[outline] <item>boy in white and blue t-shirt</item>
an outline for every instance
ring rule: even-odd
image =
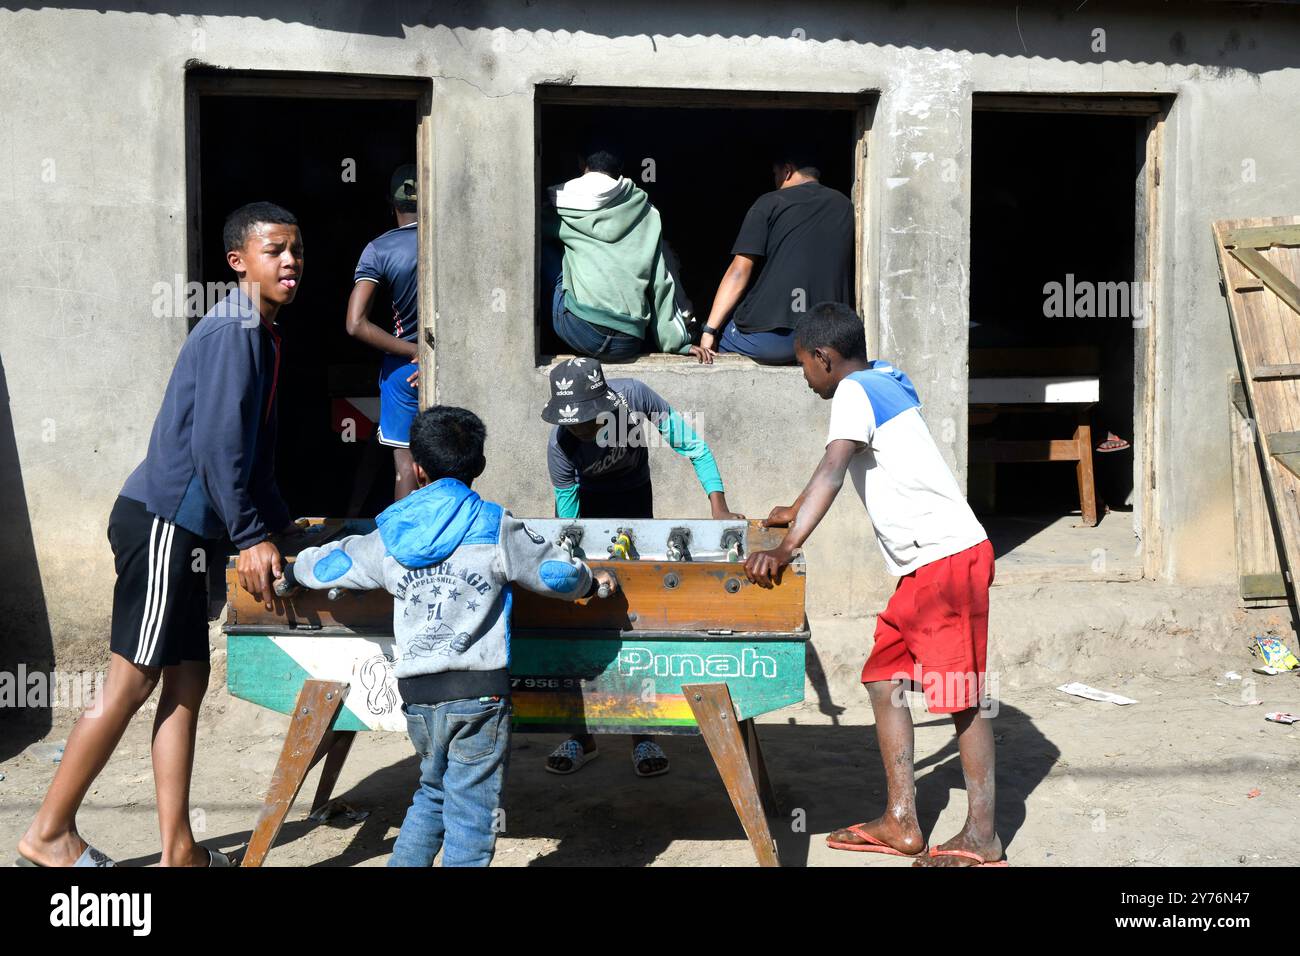
[[[750,580],[768,588],[826,514],[848,475],[870,516],[889,571],[900,578],[896,591],[877,620],[874,645],[861,675],[872,703],[888,789],[888,806],[879,818],[830,833],[827,843],[835,849],[916,857],[920,866],[1006,866],[994,825],[994,741],[990,722],[980,718],[987,650],[988,593],[994,574],[993,549],[920,415],[920,400],[908,376],[886,363],[867,359],[863,322],[847,305],[821,302],[804,317],[796,329],[796,355],[809,388],[833,403],[825,455],[807,486],[792,506],[774,508],[765,524],[791,528],[778,548],[752,553],[744,566]],[[921,689],[931,713],[953,713],[968,796],[967,821],[958,836],[928,851],[917,817],[914,788],[912,720],[901,690]]]

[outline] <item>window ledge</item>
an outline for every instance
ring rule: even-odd
[[[798,376],[802,374],[799,365],[777,366],[759,363],[748,357],[732,353],[716,354],[713,366],[702,365],[693,355],[677,355],[666,353],[648,353],[629,360],[602,363],[609,377],[619,377],[634,370],[638,372],[679,371],[697,369],[703,373],[715,368],[733,371],[756,371],[768,374]],[[542,356],[537,370],[548,372],[561,363],[579,357],[571,354],[559,354],[551,356]]]

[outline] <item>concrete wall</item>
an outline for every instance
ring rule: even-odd
[[[1161,187],[1156,467],[1161,576],[1181,583],[1228,582],[1234,572],[1224,379],[1235,364],[1208,233],[1211,219],[1296,212],[1300,202],[1300,129],[1293,106],[1300,94],[1300,10],[1197,4],[991,8],[976,4],[808,3],[781,10],[724,2],[627,10],[614,5],[528,4],[248,4],[185,1],[0,11],[0,347],[14,433],[3,481],[5,554],[37,569],[20,588],[7,585],[0,617],[8,650],[33,659],[76,638],[103,639],[113,575],[103,530],[113,497],[141,454],[186,323],[152,316],[153,284],[186,272],[184,68],[192,62],[237,70],[285,70],[427,77],[433,82],[439,401],[469,405],[485,417],[491,438],[483,490],[524,514],[551,511],[537,410],[545,389],[533,346],[534,87],[537,83],[879,93],[866,173],[865,313],[883,355],[911,372],[926,403],[925,414],[955,468],[964,459],[972,92],[1135,92],[1171,95]],[[733,507],[755,515],[794,497],[819,455],[827,412],[792,369],[763,369],[735,360],[702,370],[680,360],[649,358],[632,370],[682,409],[695,410],[721,465]],[[890,587],[857,502],[846,495],[808,549],[813,615],[872,612]],[[653,462],[659,512],[703,516],[707,506],[689,467],[664,449]],[[494,289],[504,292],[507,311],[492,311]],[[941,176],[944,159],[957,164],[954,182]],[[1093,52],[1098,28],[1105,31],[1106,52]]]

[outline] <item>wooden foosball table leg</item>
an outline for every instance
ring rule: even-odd
[[[768,816],[775,816],[779,814],[779,805],[767,771],[759,740],[755,723],[752,718],[741,722],[740,727],[745,746],[748,753],[751,770],[754,777],[763,806]]]
[[[309,771],[337,742],[332,736],[332,726],[342,707],[349,685],[343,682],[307,680],[299,693],[289,729],[256,825],[240,865],[244,867],[257,867],[262,865]],[[347,752],[344,747],[334,772],[335,779]]]
[[[780,866],[777,849],[769,828],[761,788],[770,794],[770,788],[752,721],[739,721],[726,683],[682,685],[682,690],[691,709],[760,866]]]
[[[313,814],[325,807],[329,802],[342,769],[356,736],[356,731],[339,731],[335,730],[330,732],[321,775],[316,792],[311,805],[311,810]]]

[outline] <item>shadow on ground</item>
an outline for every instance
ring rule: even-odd
[[[571,778],[545,773],[543,762],[560,736],[515,734],[504,804],[508,837],[555,841],[530,866],[600,865],[642,868],[664,855],[674,841],[741,841],[744,835],[702,739],[696,737],[661,738],[674,767],[667,777],[643,779],[633,776],[629,737],[599,737],[602,757]],[[784,866],[802,866],[808,862],[811,840],[821,840],[828,830],[874,817],[881,811],[885,782],[873,727],[794,724],[760,724],[759,733],[780,807],[770,820]],[[1021,710],[1003,704],[998,717],[998,831],[1013,858],[1016,835],[1025,821],[1025,801],[1055,765],[1060,751]],[[340,854],[312,865],[351,866],[391,854],[393,839],[386,837],[389,827],[399,825],[419,773],[414,755],[380,770],[339,796],[350,805],[370,812]],[[918,762],[918,808],[923,828],[935,843],[952,835],[931,832],[950,799],[962,800],[963,783],[955,738]],[[309,779],[275,846],[281,851],[317,827],[304,819],[314,783]],[[236,846],[248,840],[249,830],[214,838],[213,846]],[[949,718],[924,716],[917,727],[952,726]]]

